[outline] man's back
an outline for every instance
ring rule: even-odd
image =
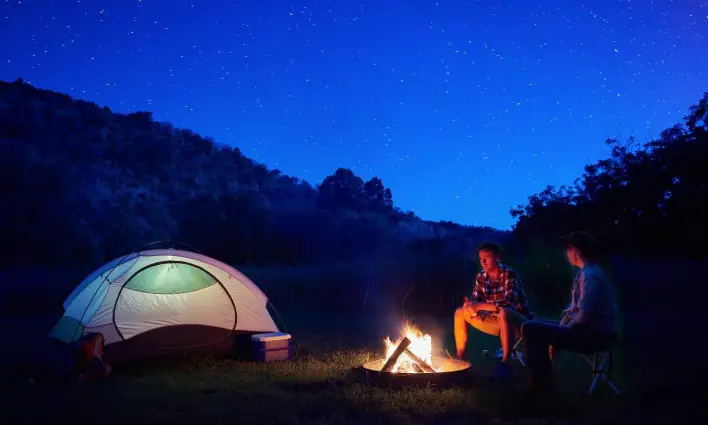
[[[586,317],[586,324],[591,327],[598,330],[611,332],[616,330],[617,305],[613,289],[608,276],[601,266],[594,264],[586,264],[577,277],[573,289],[573,306],[581,309]]]

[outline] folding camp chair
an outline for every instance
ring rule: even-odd
[[[521,364],[522,368],[526,367],[525,359],[523,358],[523,354],[520,350],[519,346],[523,340],[523,338],[519,337],[512,349],[512,353],[511,354],[512,358],[516,359]]]
[[[600,379],[606,382],[617,395],[621,395],[620,391],[610,378],[610,374],[612,369],[612,353],[614,342],[605,350],[590,352],[579,352],[592,368],[592,381],[588,391],[588,395],[593,393]],[[512,357],[519,361],[524,368],[526,365],[525,360],[521,355],[519,347],[524,338],[519,338],[513,348],[512,353]]]
[[[617,395],[621,395],[620,391],[615,384],[611,381],[609,377],[612,367],[612,345],[605,351],[601,351],[589,353],[580,353],[590,365],[592,368],[592,373],[593,379],[588,392],[591,395],[595,389],[600,379],[606,382]]]
[[[522,367],[526,366],[525,360],[524,360],[522,351],[519,347],[520,343],[522,342],[522,338],[519,338],[516,342],[512,349],[511,358],[516,360],[520,363]],[[501,358],[503,353],[501,346],[496,353],[496,358]]]

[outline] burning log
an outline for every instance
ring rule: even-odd
[[[422,359],[406,348],[405,350],[405,354],[409,356],[424,372],[432,373],[436,372],[434,368]]]
[[[414,367],[422,372],[435,373],[435,369],[429,364],[411,351],[409,348],[411,341],[408,337],[404,337],[398,345],[392,354],[387,360],[381,370],[383,372],[390,372],[393,368],[401,355],[405,353],[413,362]]]
[[[398,359],[408,347],[411,343],[411,341],[408,337],[404,337],[400,342],[395,350],[382,367],[381,371],[386,373],[390,372],[396,363]]]

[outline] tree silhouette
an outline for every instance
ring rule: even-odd
[[[706,230],[705,218],[708,213],[708,175],[705,171],[708,154],[707,118],[708,91],[695,106],[691,107],[683,122],[663,131],[658,139],[640,146],[632,136],[625,143],[614,139],[606,140],[611,149],[610,157],[586,166],[583,174],[571,188],[548,188],[530,197],[527,205],[515,207],[511,211],[512,216],[518,219],[513,231],[515,243],[528,250],[535,243],[554,244],[569,231],[580,228],[589,229],[605,242],[610,250],[628,255],[651,256],[704,257],[708,251],[701,247]]]
[[[339,168],[331,175],[326,177],[317,189],[317,207],[325,209],[336,209],[338,208],[359,211],[363,209],[365,205],[362,194],[363,180],[357,176],[349,169]]]

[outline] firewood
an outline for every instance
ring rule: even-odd
[[[398,345],[393,353],[385,363],[380,371],[385,372],[390,372],[396,363],[401,354],[407,349],[411,342],[407,337],[404,337]]]
[[[431,373],[434,373],[435,371],[431,365],[430,365],[422,359],[413,353],[408,349],[405,349],[405,354],[409,356],[416,364],[418,364],[423,371]]]

